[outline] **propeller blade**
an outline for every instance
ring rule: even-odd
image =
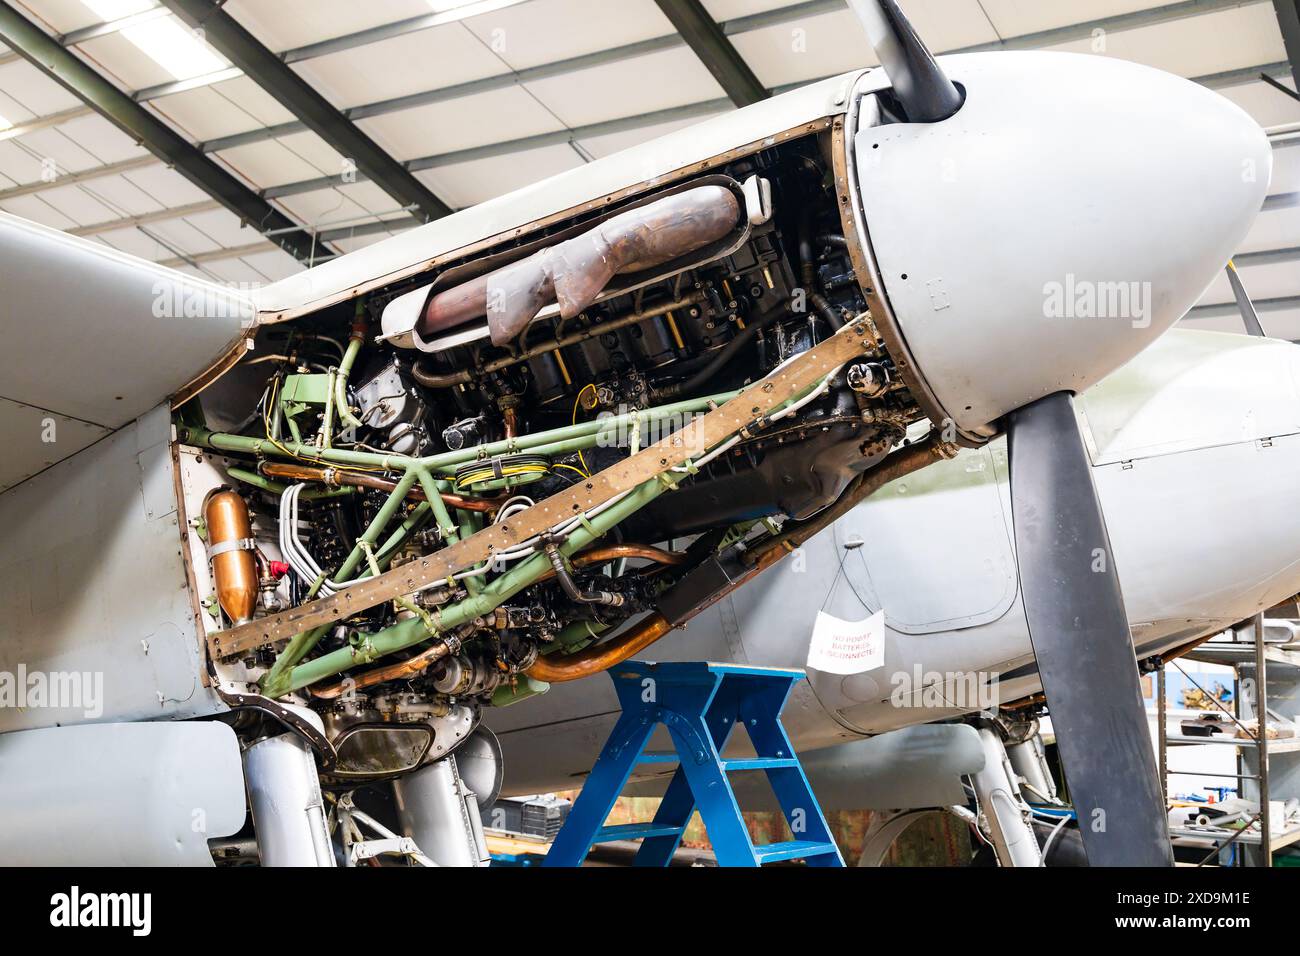
[[[873,49],[892,85],[896,97],[910,122],[935,122],[948,118],[960,108],[963,98],[961,93],[942,71],[894,0],[849,0],[850,6],[864,26]]]
[[[1172,866],[1165,804],[1158,778],[1125,607],[1103,517],[1070,395],[1059,391],[1010,414],[1008,441],[1013,520],[1022,597],[1039,672],[1088,859],[1092,866]]]
[[[1227,265],[1226,270],[1239,310],[1248,334],[1252,336],[1266,337],[1254,306],[1238,274],[1234,263],[1230,260]]]

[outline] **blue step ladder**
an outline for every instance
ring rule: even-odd
[[[775,861],[802,859],[810,866],[841,867],[845,865],[779,717],[794,685],[804,676],[801,671],[702,662],[658,663],[628,661],[609,670],[623,711],[545,860],[544,866],[580,866],[594,843],[641,839],[634,866],[668,866],[694,812],[698,809],[721,867],[757,867]],[[728,775],[733,772],[764,770],[795,839],[758,847],[752,843]],[[652,822],[612,826],[603,825],[638,764],[679,763]],[[737,723],[743,721],[757,756],[730,760],[721,756]],[[660,723],[668,729],[676,752],[644,752]]]

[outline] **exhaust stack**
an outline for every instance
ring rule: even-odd
[[[415,329],[423,339],[486,315],[493,344],[504,345],[516,338],[545,306],[559,302],[561,317],[572,318],[591,305],[616,275],[643,271],[689,254],[724,238],[739,225],[741,206],[736,194],[721,185],[709,185],[687,190],[617,215],[586,233],[544,249],[527,258],[432,296]]]

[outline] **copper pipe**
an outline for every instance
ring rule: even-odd
[[[577,567],[603,563],[617,558],[639,558],[666,565],[680,565],[687,560],[686,554],[681,552],[672,552],[653,546],[637,544],[618,544],[590,550],[581,553],[572,561]]]
[[[414,677],[424,672],[429,667],[448,656],[451,648],[445,643],[439,643],[406,660],[367,671],[356,676],[322,688],[308,688],[313,697],[324,699],[334,699],[348,692],[354,692],[373,685],[399,679]]]
[[[736,194],[722,185],[707,185],[685,190],[616,215],[583,234],[543,249],[528,257],[432,296],[415,330],[425,338],[486,315],[493,344],[504,345],[516,338],[545,306],[558,302],[562,319],[575,317],[593,303],[616,275],[642,271],[689,254],[724,238],[739,225],[741,206]]]
[[[572,559],[572,564],[577,567],[597,565],[621,558],[639,558],[667,566],[683,564],[688,557],[683,553],[667,551],[653,546],[636,544],[619,544],[593,549],[582,553]],[[553,571],[547,571],[536,583],[553,579],[555,575]]]
[[[346,485],[375,489],[392,493],[398,482],[376,475],[352,472],[294,464],[268,463],[261,465],[261,472],[268,477],[302,481],[317,481],[331,486]],[[499,501],[471,498],[445,491],[440,496],[446,504],[459,510],[485,513],[495,512],[499,506]],[[420,485],[414,485],[408,493],[408,498],[419,501],[426,501],[426,495]]]
[[[240,494],[230,490],[221,490],[210,495],[204,505],[204,519],[207,529],[208,550],[224,545],[231,549],[220,551],[211,558],[211,562],[218,600],[223,610],[236,625],[246,622],[253,617],[259,591],[259,579],[254,551],[243,545],[252,539],[251,523],[247,506]]]
[[[644,619],[620,637],[567,656],[552,655],[540,658],[524,672],[531,678],[548,683],[566,682],[598,674],[627,659],[652,644],[671,631],[673,627],[662,614],[655,612]]]

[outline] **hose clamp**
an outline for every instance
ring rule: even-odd
[[[245,538],[241,539],[233,539],[215,544],[208,547],[207,552],[209,560],[227,552],[236,551],[251,551],[256,549],[256,541],[252,538]]]

